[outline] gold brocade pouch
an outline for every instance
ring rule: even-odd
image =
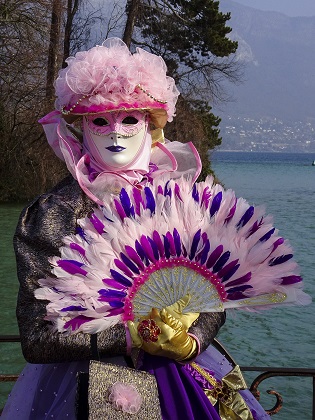
[[[110,419],[120,420],[121,419],[158,420],[162,419],[156,380],[154,376],[146,372],[126,367],[91,360],[89,368],[89,383],[88,392],[89,420]]]
[[[96,336],[92,334],[91,339],[93,360],[89,360],[89,372],[78,372],[77,377],[76,414],[77,420],[92,420],[109,419],[118,420],[122,419],[147,420],[162,420],[157,385],[155,376],[143,371],[128,367],[109,363],[104,363],[94,359],[98,359],[97,351],[95,351]]]

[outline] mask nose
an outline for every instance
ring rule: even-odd
[[[120,138],[121,140],[121,135],[117,133],[111,133],[110,136],[111,140],[112,140],[114,145],[118,145]]]

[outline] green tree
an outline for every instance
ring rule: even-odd
[[[219,11],[219,1],[207,0],[168,0],[164,1],[156,0],[132,0],[127,2],[127,16],[136,6],[137,11],[132,38],[132,46],[140,46],[164,58],[170,75],[174,78],[182,94],[182,98],[178,103],[177,116],[172,124],[165,130],[173,135],[172,139],[176,138],[182,141],[193,141],[197,145],[203,161],[203,175],[210,172],[210,165],[208,157],[208,150],[220,145],[221,141],[219,127],[220,119],[212,114],[210,104],[227,99],[221,83],[226,80],[237,82],[240,77],[240,69],[234,55],[238,43],[227,38],[232,29],[226,25],[230,17],[229,13],[224,14]],[[188,132],[181,129],[179,135],[174,127],[182,127],[184,117],[190,120]],[[193,120],[195,129],[190,128]],[[176,121],[181,120],[181,125]]]
[[[224,14],[219,11],[219,1],[207,0],[182,0],[176,1],[172,0],[164,1],[148,0],[139,2],[139,9],[137,15],[136,25],[140,30],[143,41],[133,39],[134,43],[147,45],[152,51],[166,57],[173,72],[184,66],[192,70],[199,69],[203,66],[212,66],[213,56],[224,57],[236,51],[238,43],[226,37],[232,30],[225,24],[230,18],[230,13]]]

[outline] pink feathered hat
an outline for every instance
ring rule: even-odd
[[[175,111],[175,106],[179,93],[175,85],[174,79],[166,75],[167,68],[163,59],[142,49],[138,48],[133,55],[123,41],[118,38],[109,38],[102,45],[94,47],[87,51],[79,52],[74,56],[66,59],[68,66],[60,71],[55,83],[56,97],[56,109],[60,111],[67,122],[73,122],[79,115],[94,114],[119,110],[147,110],[150,114],[152,123],[158,128],[163,128],[167,121],[172,121]]]

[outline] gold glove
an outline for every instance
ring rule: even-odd
[[[127,325],[128,325],[129,332],[132,340],[132,347],[141,348],[143,341],[139,335],[138,334],[137,325],[138,327],[139,323],[135,323],[131,321],[128,321]]]
[[[194,321],[199,317],[199,313],[192,313],[194,312],[186,313],[182,313],[185,308],[189,303],[191,299],[191,295],[188,293],[182,298],[177,301],[173,304],[165,308],[170,315],[177,319],[182,323],[186,330],[187,331]]]
[[[129,330],[135,347],[140,347],[145,351],[152,355],[163,356],[178,361],[187,361],[195,357],[198,351],[198,347],[194,338],[188,335],[186,329],[181,322],[175,318],[164,309],[160,313],[154,307],[149,315],[150,319],[145,319],[138,323],[128,322]]]
[[[163,322],[169,327],[167,336],[168,340],[164,343],[161,344],[161,349],[164,356],[173,359],[177,361],[187,361],[193,359],[197,354],[198,350],[198,346],[196,340],[188,334],[186,329],[182,322],[171,315],[166,309],[162,309],[160,316]]]
[[[194,321],[199,317],[199,313],[189,313],[183,314],[182,312],[189,303],[192,296],[188,293],[182,298],[177,301],[173,304],[165,308],[168,313],[181,322],[187,332]],[[132,322],[128,322],[128,326],[131,337],[133,343],[133,347],[141,348],[143,340],[139,336],[138,331],[138,327],[139,323],[146,319],[157,317],[160,318],[160,315],[156,309],[153,316],[151,312],[148,316],[140,318],[139,322],[134,323]],[[149,329],[151,326],[148,326]]]

